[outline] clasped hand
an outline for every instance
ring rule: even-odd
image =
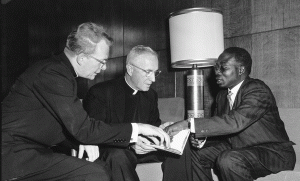
[[[100,155],[99,151],[99,147],[96,145],[79,145],[79,147],[78,158],[82,159],[83,157],[84,151],[86,151],[87,155],[87,156],[86,160],[92,162],[94,162]]]
[[[159,144],[159,140],[158,142],[157,138],[153,137],[152,136],[151,141],[147,138],[143,136],[138,136],[138,138],[137,142],[132,145],[131,144],[131,148],[137,153],[135,154],[146,154],[153,151],[156,151],[156,149],[149,145],[153,144],[152,143],[153,140],[154,144]]]

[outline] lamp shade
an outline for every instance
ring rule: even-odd
[[[223,17],[222,13],[218,9],[202,8],[189,8],[191,9],[186,9],[176,12],[170,14],[169,19],[170,42],[171,58],[171,64],[173,68],[191,68],[195,63],[199,67],[204,67],[213,66],[216,60],[221,53],[224,49],[223,24]]]

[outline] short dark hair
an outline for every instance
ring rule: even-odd
[[[227,54],[233,55],[230,57],[234,57],[236,62],[237,62],[244,66],[246,71],[248,74],[248,76],[251,72],[252,63],[252,59],[251,56],[248,51],[243,48],[237,47],[230,47],[226,49],[225,49],[221,55],[219,57],[226,55],[224,54],[229,55]]]
[[[97,43],[98,43],[103,39],[105,39],[108,45],[111,46],[113,42],[113,39],[107,34],[102,26],[91,22],[87,22],[87,23],[80,24],[79,26],[70,33],[67,39],[66,46],[69,50],[73,51],[77,55],[81,53],[87,54],[91,54],[94,53]]]

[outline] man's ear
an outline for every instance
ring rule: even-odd
[[[128,75],[132,76],[133,69],[131,65],[127,64],[126,66],[126,70]]]
[[[241,75],[245,73],[245,67],[244,66],[240,66],[239,71],[239,75]]]
[[[79,54],[76,59],[77,63],[80,65],[82,65],[84,62],[84,58],[85,58],[83,54]]]

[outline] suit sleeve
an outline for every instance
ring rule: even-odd
[[[106,96],[107,87],[104,89],[97,89],[97,87],[91,87],[87,93],[86,97],[83,100],[83,106],[84,108],[87,112],[90,117],[97,119],[102,120],[106,122],[111,122],[109,121],[105,121],[109,116],[106,115],[109,114],[107,110],[110,109],[106,106],[110,103],[106,102],[109,101],[109,98],[106,98],[107,94]]]
[[[55,67],[49,67],[45,70],[41,71],[37,79],[34,83],[34,91],[37,97],[52,114],[75,139],[84,144],[97,144],[104,143],[114,144],[122,146],[128,146],[130,139],[132,130],[132,126],[129,124],[125,124],[109,125],[100,120],[91,119],[83,108],[81,101],[77,97],[77,87],[75,79],[69,75],[65,69],[60,70]]]
[[[227,113],[218,114],[210,118],[199,119],[195,119],[196,137],[209,136],[213,136],[226,135],[236,133],[241,131],[252,125],[254,123],[262,118],[266,113],[271,106],[272,96],[271,92],[267,89],[265,85],[257,83],[253,83],[249,85],[246,85],[243,91],[240,103],[232,110]],[[227,99],[218,95],[217,100],[218,108],[225,105],[219,105],[218,102],[222,99]]]

